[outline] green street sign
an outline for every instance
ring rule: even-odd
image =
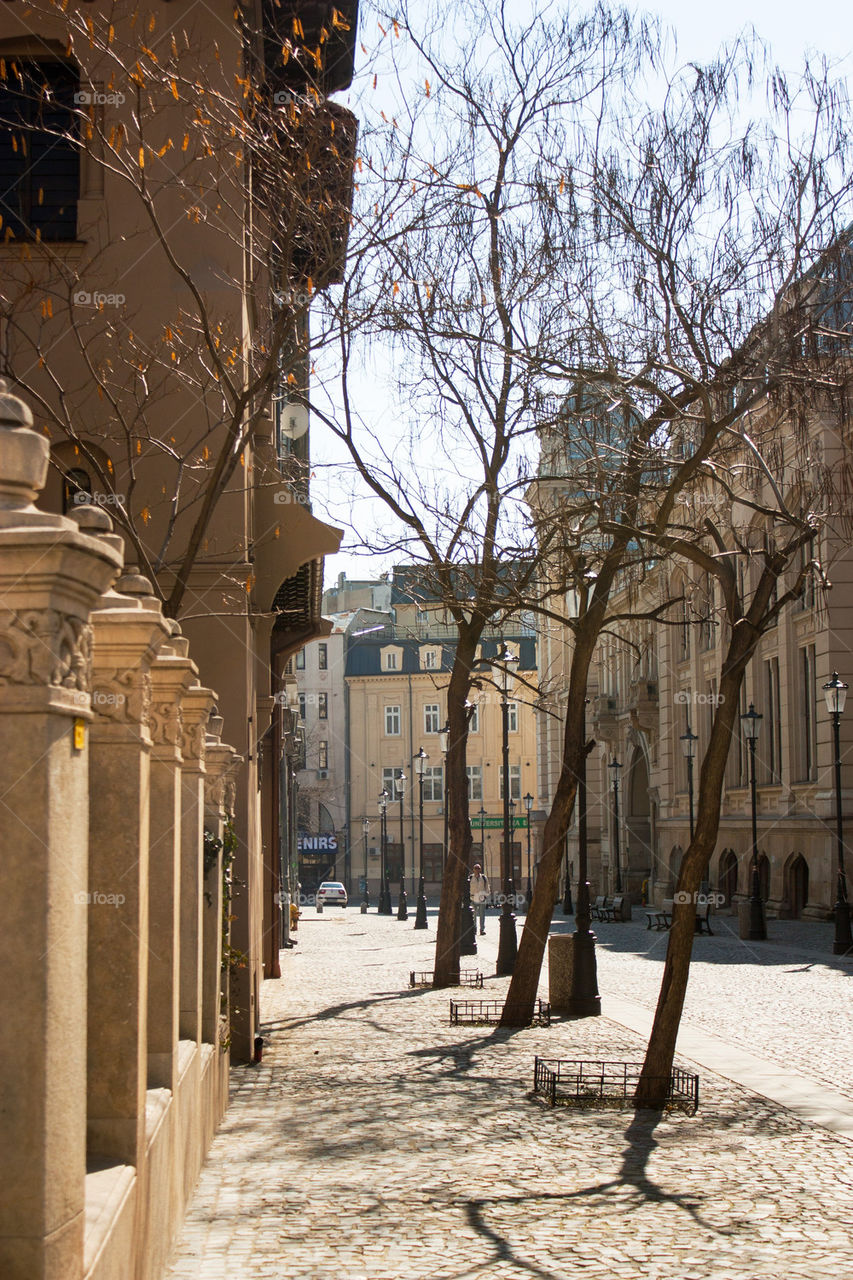
[[[495,817],[487,815],[482,819],[479,814],[471,816],[471,826],[472,830],[489,829],[503,829],[504,823],[503,816]],[[524,814],[511,819],[511,826],[515,829],[526,829],[527,825],[527,818]]]

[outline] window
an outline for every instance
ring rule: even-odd
[[[399,662],[399,651],[392,649],[387,649],[382,651],[381,656],[381,669],[387,671],[395,671],[400,669]]]
[[[765,674],[765,695],[766,699],[765,720],[765,731],[759,739],[758,747],[762,752],[766,766],[766,780],[772,783],[781,781],[781,756],[782,752],[781,733],[781,715],[779,677],[779,662],[777,657],[764,662]],[[764,739],[762,751],[762,737]]]
[[[421,668],[427,670],[436,670],[439,666],[439,651],[435,648],[425,648],[421,650]]]
[[[80,159],[73,137],[78,131],[74,99],[79,91],[79,75],[68,65],[59,61],[37,63],[15,59],[0,85],[0,209],[4,231],[11,231],[16,237],[52,241],[74,241],[77,236],[77,205],[80,187]]]
[[[325,691],[318,694],[318,718],[322,720],[328,719],[328,695]]]
[[[507,707],[508,729],[510,733],[518,732],[518,703],[514,702],[508,702]]]
[[[63,478],[63,515],[74,510],[91,497],[92,493],[92,485],[91,478],[88,472],[81,468],[71,468]]]
[[[328,666],[328,647],[326,643],[319,643],[318,648],[318,670],[327,670]]]
[[[443,801],[443,766],[427,766],[424,770],[424,782],[423,793],[425,801]]]
[[[516,801],[520,801],[521,797],[521,764],[509,764],[510,798]],[[503,769],[501,766],[499,773],[500,779],[500,799],[503,800],[504,796]]]
[[[680,623],[678,631],[678,661],[683,662],[688,661],[690,656],[690,608],[689,603],[685,598],[681,605],[681,614]]]
[[[318,747],[318,768],[321,770],[328,770],[328,741],[324,740],[320,740]]]
[[[479,706],[475,703],[470,710],[469,719],[469,733],[474,734],[479,733],[480,729],[479,724]]]
[[[816,742],[817,722],[816,663],[815,646],[811,645],[800,650],[800,666],[801,750],[801,775],[803,780],[811,781],[816,779]]]
[[[424,732],[427,734],[438,734],[441,728],[440,719],[440,708],[439,704],[426,704],[424,708]]]
[[[303,647],[295,656],[295,668],[298,670],[305,670],[305,651]]]
[[[806,571],[806,575],[798,602],[798,607],[802,610],[810,610],[814,608],[815,602],[815,580],[814,569],[810,567],[815,558],[816,551],[814,539],[811,539],[800,548],[799,561],[799,572]]]
[[[385,713],[385,734],[388,736],[399,736],[401,732],[401,709],[399,705],[386,705],[384,709]]]
[[[426,881],[437,883],[441,882],[443,875],[444,853],[443,846],[438,843],[424,843],[424,877]]]
[[[715,631],[716,627],[716,622],[714,618],[714,584],[709,574],[704,574],[697,604],[700,614],[699,634],[700,638],[700,650],[705,651],[712,649],[716,641]]]
[[[300,720],[304,722],[306,719],[306,693],[299,693],[298,698],[299,716]]]
[[[466,765],[468,780],[468,797],[469,801],[474,800],[482,801],[483,796],[482,789],[482,770],[481,766],[476,766]]]
[[[397,801],[399,798],[395,789],[394,780],[399,771],[398,767],[383,767],[382,772],[382,788],[387,791],[389,799],[389,804],[393,801]]]

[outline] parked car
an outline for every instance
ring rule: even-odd
[[[339,905],[344,909],[347,905],[347,894],[344,885],[339,882],[327,881],[320,884],[316,894],[317,905]]]

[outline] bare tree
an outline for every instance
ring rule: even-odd
[[[623,121],[617,146],[603,136],[578,202],[593,222],[596,253],[584,262],[577,290],[588,324],[572,375],[592,404],[582,431],[578,411],[564,413],[562,480],[564,500],[539,519],[547,527],[556,519],[566,532],[560,570],[575,599],[562,768],[544,833],[543,854],[504,1014],[505,1024],[528,1020],[533,1007],[558,881],[561,856],[585,752],[584,707],[591,664],[598,640],[631,600],[622,590],[631,577],[668,550],[671,525],[679,523],[683,544],[700,546],[708,529],[681,529],[678,513],[730,456],[732,435],[768,397],[808,404],[809,395],[839,385],[838,365],[804,359],[816,314],[798,282],[836,239],[839,217],[849,197],[847,99],[828,73],[809,70],[795,90],[777,71],[761,79],[754,46],[740,43],[709,67],[692,67],[668,80],[661,107],[641,109]],[[743,114],[749,88],[755,82],[767,86],[771,112],[760,127]],[[782,573],[803,535],[805,516],[797,511],[792,534],[767,562]],[[585,885],[580,886],[579,933],[589,933]],[[616,438],[607,408],[620,414]],[[753,647],[736,650],[744,665]]]
[[[371,538],[371,550],[395,551],[422,567],[425,590],[443,605],[457,633],[447,695],[449,746],[446,760],[450,847],[443,883],[436,944],[435,984],[442,987],[459,979],[459,910],[471,849],[466,762],[469,693],[485,671],[477,653],[482,637],[535,599],[536,549],[522,503],[535,441],[536,411],[586,320],[565,303],[565,270],[579,237],[557,215],[554,203],[601,116],[604,87],[615,94],[653,49],[648,27],[601,5],[580,21],[555,12],[514,21],[508,3],[491,10],[463,3],[452,13],[457,48],[449,53],[444,8],[414,18],[407,6],[387,30],[401,36],[399,56],[412,82],[411,59],[423,87],[416,100],[403,96],[357,163],[356,219],[375,229],[374,243],[352,262],[340,303],[340,412],[325,412],[327,426],[345,446],[361,486],[387,506],[392,518],[387,534]],[[369,331],[394,369],[393,388],[406,426],[389,440],[377,436],[357,413],[356,348],[350,335]],[[392,220],[377,215],[404,194]]]
[[[329,336],[307,320],[318,293],[339,277],[349,231],[356,120],[325,96],[332,60],[341,55],[340,31],[330,30],[322,51],[309,49],[299,23],[292,23],[276,37],[251,25],[252,8],[239,6],[224,24],[201,11],[168,23],[135,15],[122,6],[70,7],[55,0],[34,0],[28,21],[45,35],[26,57],[3,59],[2,123],[23,175],[3,202],[2,366],[24,388],[54,446],[54,460],[66,480],[74,465],[86,468],[171,617],[183,613],[190,578],[198,561],[212,556],[234,583],[234,611],[244,612],[253,585],[246,572],[247,549],[236,536],[225,546],[216,510],[237,510],[254,489],[284,482],[307,492],[307,454],[281,436],[282,461],[266,473],[252,452],[253,441],[271,437],[273,403],[286,415],[289,390],[306,388],[313,356]],[[80,171],[77,209],[56,206],[45,154]],[[77,237],[79,224],[80,251],[68,252],[57,242]]]

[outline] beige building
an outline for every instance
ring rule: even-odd
[[[617,871],[634,904],[671,897],[690,836],[690,805],[685,735],[695,735],[694,806],[698,798],[699,774],[717,698],[725,628],[718,586],[685,562],[677,559],[658,565],[637,585],[615,594],[613,612],[639,612],[680,600],[667,615],[669,625],[621,621],[610,628],[599,644],[588,687],[588,733],[597,743],[588,761],[588,863],[592,893],[614,893]],[[849,656],[853,642],[853,552],[844,539],[826,532],[814,543],[781,583],[790,585],[802,565],[814,559],[827,568],[832,587],[824,592],[813,577],[763,638],[747,670],[739,713],[753,705],[762,718],[756,749],[758,847],[761,884],[768,915],[828,919],[837,894],[833,736],[822,689],[835,670],[848,682],[853,674]],[[733,905],[749,896],[752,840],[748,747],[740,731],[731,744],[716,848],[710,863],[708,886]],[[538,769],[543,802],[549,804],[561,758],[561,700],[571,655],[571,630],[552,621],[539,641],[543,695],[538,727]],[[812,417],[810,432],[815,453],[830,461],[837,456],[846,425],[836,412]],[[853,744],[853,715],[841,718],[842,808],[846,830],[853,819],[853,782],[845,754]],[[562,484],[551,444],[545,441],[539,479],[529,498],[543,506]],[[757,413],[750,432],[782,456],[773,439],[784,439],[789,427],[783,415],[772,422],[766,408]],[[753,483],[746,500],[773,503],[769,486],[742,467]],[[578,863],[578,808],[569,835],[569,864],[576,875]],[[741,552],[740,580],[748,595],[756,561]],[[793,492],[793,476],[779,466],[778,477],[786,492]],[[765,533],[757,520],[751,545],[759,548]],[[569,617],[574,598],[568,592],[561,605]]]
[[[453,658],[455,628],[436,605],[414,597],[406,570],[394,570],[393,624],[350,637],[346,658],[350,786],[349,791],[353,890],[357,890],[366,859],[371,902],[376,902],[380,885],[381,833],[379,797],[384,788],[390,797],[387,806],[387,851],[393,902],[396,907],[402,867],[411,906],[420,868],[419,789],[413,760],[421,749],[427,754],[423,790],[424,834],[423,862],[427,896],[437,897],[442,879],[445,841],[445,781],[441,737],[446,721],[446,690]],[[536,782],[535,700],[537,683],[536,642],[531,630],[509,622],[501,634],[491,630],[479,649],[484,677],[472,694],[473,711],[468,746],[469,803],[474,839],[473,861],[481,859],[495,892],[500,888],[503,832],[502,711],[501,676],[490,664],[505,644],[519,657],[517,673],[511,677],[508,694],[510,798],[515,802],[514,878],[523,893],[527,880],[526,794],[533,796],[531,863],[535,864],[540,806]],[[401,807],[395,780],[402,771],[406,778]],[[366,843],[362,834],[364,818],[370,825]],[[485,826],[480,827],[480,811],[485,810]]]
[[[311,295],[339,280],[346,246],[356,121],[328,96],[350,84],[358,5],[187,3],[155,1],[69,5],[4,3],[0,17],[0,235],[3,370],[34,415],[37,438],[50,444],[49,469],[29,486],[38,507],[18,523],[61,530],[57,545],[75,543],[75,513],[99,535],[113,521],[105,567],[37,602],[56,634],[56,663],[38,681],[13,644],[5,710],[22,711],[18,685],[45,684],[50,728],[68,761],[45,776],[38,806],[51,818],[40,845],[48,874],[32,876],[4,938],[27,980],[16,985],[17,1014],[5,1009],[1,1087],[19,1116],[2,1135],[0,1272],[11,1279],[157,1276],[225,1101],[229,1055],[250,1061],[255,1051],[261,980],[278,975],[283,866],[296,839],[291,780],[298,714],[295,683],[283,674],[289,656],[328,629],[320,614],[324,555],[337,550],[341,535],[309,511],[309,426],[288,388],[307,389],[306,336]],[[149,638],[112,636],[93,654],[104,684],[92,687],[89,611],[95,617],[123,559],[125,613],[150,610]],[[203,965],[198,950],[204,907],[230,892],[224,956],[219,908]],[[245,146],[247,85],[270,141],[263,170],[256,146]],[[6,783],[27,766],[28,735],[15,722],[6,740]],[[44,922],[61,933],[68,930],[49,970],[45,1012]],[[213,885],[203,885],[199,860],[228,832]],[[300,187],[286,150],[311,148]],[[200,788],[232,769],[202,813]],[[221,1027],[218,973],[223,961],[230,979]],[[131,915],[110,914],[101,897],[121,894]],[[115,886],[119,853],[134,893]],[[14,821],[31,824],[21,791],[11,787],[20,810]],[[279,361],[269,361],[270,342],[283,330]],[[85,896],[66,914],[69,891]],[[193,992],[204,968],[204,1000]]]

